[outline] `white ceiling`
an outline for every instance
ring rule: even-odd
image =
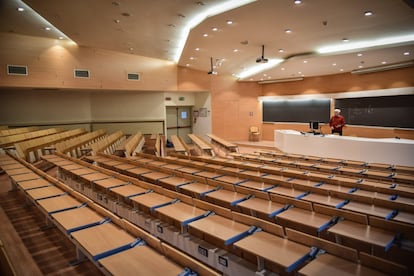
[[[303,0],[302,4],[296,5],[293,0],[258,0],[223,13],[208,17],[189,31],[187,38],[184,32],[192,20],[196,19],[202,12],[210,11],[227,0],[77,0],[24,0],[26,4],[51,23],[52,30],[47,31],[43,28],[49,25],[29,9],[19,13],[16,9],[23,4],[18,0],[1,0],[0,5],[0,32],[10,32],[28,35],[56,38],[62,36],[69,38],[81,46],[93,47],[167,60],[174,60],[180,50],[180,39],[186,38],[185,45],[177,64],[206,72],[210,71],[210,57],[213,57],[213,63],[219,65],[215,70],[220,74],[239,74],[243,71],[257,65],[256,58],[261,57],[261,47],[265,44],[265,59],[283,59],[282,63],[273,68],[244,79],[245,80],[261,80],[316,76],[349,72],[360,67],[367,68],[414,60],[414,41],[381,47],[361,49],[339,54],[320,55],[315,52],[319,47],[379,39],[393,36],[414,35],[414,9],[405,2],[414,2],[409,0]],[[373,16],[364,16],[365,11],[373,11]],[[285,33],[286,28],[293,31],[289,34]],[[227,24],[227,20],[232,20],[234,24]],[[345,37],[350,42],[342,42]],[[219,30],[213,31],[213,26]]]

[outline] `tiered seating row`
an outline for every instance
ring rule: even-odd
[[[207,135],[211,140],[212,142],[220,147],[224,148],[226,151],[231,152],[238,152],[238,146],[223,139],[213,134],[207,134]]]
[[[123,156],[129,157],[134,156],[136,152],[141,152],[143,147],[145,143],[145,139],[141,132],[137,132],[137,133],[129,137],[121,147],[118,147],[117,151],[122,151],[123,153],[122,157]]]
[[[122,131],[117,131],[102,139],[94,143],[90,144],[91,152],[92,155],[95,155],[100,152],[103,152],[111,154],[114,153],[119,144],[121,144],[125,139],[125,137]]]
[[[186,144],[179,136],[175,135],[171,135],[171,139],[174,147],[174,151],[177,153],[182,153],[180,154],[188,155],[190,151],[187,145]]]
[[[38,130],[38,127],[22,127],[18,128],[13,128],[7,129],[9,128],[4,129],[0,129],[0,137],[12,135],[18,134],[35,131]]]
[[[205,141],[200,137],[194,134],[188,134],[188,136],[196,146],[200,149],[203,154],[208,154],[206,155],[214,156],[215,154],[213,149],[211,145]]]
[[[39,157],[43,154],[46,147],[51,146],[61,141],[86,133],[86,129],[80,128],[78,129],[70,130],[61,132],[43,137],[41,137],[21,142],[15,144],[15,148],[18,155],[25,160],[29,162],[34,162],[40,160]]]
[[[63,153],[68,154],[73,157],[77,158],[83,155],[83,154],[82,150],[86,147],[87,147],[91,144],[96,142],[103,138],[106,133],[106,131],[102,129],[91,132],[60,142],[55,145],[55,149],[60,152]]]
[[[187,216],[191,215],[190,218],[196,216],[197,219],[188,223],[190,233],[203,237],[204,240],[211,242],[215,242],[214,245],[221,245],[223,248],[223,241],[224,243],[224,248],[229,245],[234,243],[237,244],[237,242],[232,240],[229,236],[225,236],[226,231],[227,227],[221,228],[220,229],[220,225],[225,225],[232,229],[234,223],[225,223],[219,219],[215,221],[217,217],[214,215],[214,219],[209,216],[205,217],[206,216],[197,217],[202,214],[195,214],[191,208],[192,212],[188,211],[183,213],[187,213]],[[146,194],[139,195],[133,195],[130,199],[134,204],[138,203],[139,207],[138,210],[143,210],[141,205],[145,205],[144,209],[146,209],[150,213],[152,212],[161,216],[165,216],[170,219],[176,220],[177,224],[182,226],[183,221],[177,218],[182,218],[181,214],[186,208],[175,203],[174,197],[170,197],[166,199],[164,197],[160,196],[155,197],[158,201],[155,206],[148,206],[149,199],[146,199]],[[147,178],[157,178],[160,184],[165,178],[167,180],[175,177],[173,176],[165,176],[165,173],[157,172],[152,172],[147,170],[146,174],[143,169],[146,169],[141,167],[141,172],[140,176]],[[305,259],[293,266],[292,262],[288,267],[280,258],[276,259],[271,259],[274,263],[275,261],[278,268],[283,267],[288,271],[298,268],[296,265],[298,265],[310,257],[307,254],[308,258],[303,256]],[[233,219],[236,217],[243,218],[247,220],[252,220],[252,219],[258,223],[257,220],[264,224],[264,221],[248,216],[243,215],[232,212]],[[129,166],[126,165],[133,165],[132,163],[128,164],[116,163],[116,160],[112,160],[112,166],[125,169]],[[140,168],[135,166],[130,167],[129,172],[136,174]],[[194,205],[195,203],[207,205],[207,203],[194,199],[193,201]],[[153,161],[147,163],[158,163],[153,165],[157,167],[161,166],[159,161],[150,160]],[[109,190],[108,194],[115,191],[118,187],[110,188],[107,187]],[[245,253],[247,256],[250,248],[251,249],[249,245],[243,250],[247,251]],[[262,251],[262,255],[258,254],[266,260],[266,253]],[[275,227],[278,225],[272,224],[265,224],[269,227]],[[212,207],[204,209],[211,211]],[[217,233],[214,232],[215,227],[217,227]],[[194,184],[194,182],[187,184],[189,185]],[[71,172],[72,173],[76,173],[76,170]],[[221,210],[216,208],[215,212],[219,210]],[[100,160],[99,156],[98,158],[93,158]],[[124,194],[121,198],[125,198]],[[180,199],[185,200],[181,196]],[[150,195],[152,196],[147,197],[154,197],[154,195]],[[253,227],[254,226],[258,227],[254,223]],[[281,232],[282,237],[284,232]],[[267,240],[271,237],[266,237]],[[272,268],[277,270],[278,272],[279,270],[275,268]],[[95,184],[98,184],[98,180]],[[176,194],[175,197],[179,197]],[[252,224],[248,224],[248,225],[252,226]],[[212,234],[215,237],[211,237]],[[221,241],[217,241],[218,238]],[[213,228],[210,226],[213,225]],[[250,237],[250,234],[247,236]],[[185,187],[186,185],[182,185]],[[275,250],[278,248],[274,248]]]
[[[78,261],[88,258],[93,262],[107,275],[129,275],[133,274],[140,275],[198,275],[189,268],[184,268],[183,264],[200,269],[200,275],[218,275],[216,272],[195,261],[137,227],[113,214],[67,186],[22,160],[14,159],[9,156],[0,156],[0,166],[9,176],[13,187],[24,192],[28,199],[32,201],[46,215],[47,219],[64,232],[76,245],[78,252]],[[164,255],[170,257],[165,259]]]
[[[269,157],[270,159],[263,158],[263,161],[269,161],[278,164],[295,165],[305,167],[309,169],[315,168],[315,169],[331,171],[333,170],[337,170],[342,173],[347,174],[354,174],[371,176],[379,179],[388,178],[395,178],[395,174],[408,175],[414,176],[414,168],[412,167],[390,164],[371,163],[359,161],[337,159],[331,158],[326,158],[311,156],[304,156],[264,150],[258,150],[256,153],[263,157]],[[252,155],[252,160],[259,159],[256,155]],[[412,177],[407,180],[414,180]],[[236,154],[235,157],[241,156]],[[322,166],[326,164],[326,167]]]
[[[19,142],[36,138],[53,134],[58,133],[64,131],[64,129],[60,128],[53,128],[49,129],[39,130],[21,133],[5,136],[0,137],[0,146],[1,148],[13,146],[14,144]]]

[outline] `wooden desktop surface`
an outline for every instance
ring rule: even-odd
[[[378,228],[372,228],[371,226],[352,222],[343,220],[329,228],[328,232],[338,235],[351,238],[359,241],[364,242],[382,247],[386,246],[394,239],[395,235],[394,233]]]
[[[135,168],[137,168],[137,166],[132,164],[126,163],[122,163],[124,164],[121,164],[113,166],[115,168],[119,170],[129,170]]]
[[[310,248],[305,246],[271,234],[264,232],[257,232],[238,241],[233,245],[239,248],[253,254],[280,265],[284,267],[288,267],[307,254],[310,250]]]
[[[139,175],[152,172],[152,170],[142,167],[135,167],[137,168],[127,169],[126,171],[132,174],[139,176]]]
[[[149,190],[132,184],[128,185],[126,185],[118,187],[112,188],[111,191],[112,192],[119,195],[123,197],[126,197],[137,194],[144,193]]]
[[[44,187],[28,190],[27,193],[32,199],[36,200],[38,199],[47,197],[60,195],[64,193],[64,191],[60,189],[55,186],[46,186],[48,187]]]
[[[261,190],[262,191],[270,188],[274,185],[262,182],[252,181],[249,180],[239,184],[241,186],[257,190]]]
[[[157,212],[163,215],[181,223],[182,223],[187,220],[201,215],[207,212],[207,211],[188,204],[180,202],[177,203],[158,208]]]
[[[132,243],[135,239],[129,234],[111,223],[107,223],[78,231],[74,232],[71,234],[74,239],[92,256],[96,256],[98,254]]]
[[[21,189],[25,190],[37,188],[49,186],[52,184],[46,180],[42,178],[37,179],[25,181],[18,183],[18,184],[21,188]]]
[[[166,186],[174,187],[188,183],[189,183],[192,181],[186,178],[173,176],[171,177],[169,177],[161,179],[158,181],[162,184],[166,184]]]
[[[203,171],[199,172],[193,174],[201,177],[210,178],[212,179],[223,175],[224,174],[208,171]]]
[[[3,169],[6,173],[6,174],[10,176],[22,174],[25,174],[33,172],[33,171],[23,166],[21,167],[20,167],[9,169]]]
[[[82,176],[83,179],[88,181],[91,182],[92,182],[108,178],[112,178],[109,175],[98,172],[95,171],[94,173],[83,175]]]
[[[183,167],[183,165],[173,164],[168,164],[162,167],[163,168],[169,169],[173,170],[176,170]]]
[[[113,177],[109,178],[108,178],[100,180],[94,182],[94,186],[95,185],[101,188],[105,189],[109,189],[109,188],[118,186],[127,184],[127,181],[122,180],[115,178],[111,178]]]
[[[96,171],[88,168],[82,168],[84,169],[80,169],[70,170],[71,173],[77,176],[82,176],[84,175],[96,173]]]
[[[270,193],[273,193],[286,196],[295,198],[296,197],[305,193],[305,191],[292,188],[288,187],[278,186],[267,191]]]
[[[243,178],[235,176],[228,175],[225,175],[215,178],[215,180],[220,181],[221,181],[235,185],[236,184],[243,182],[247,180],[246,178]]]
[[[362,203],[354,201],[352,201],[342,207],[342,209],[367,214],[384,218],[393,211],[392,209],[374,205],[370,204]]]
[[[9,176],[14,181],[18,183],[21,182],[31,180],[42,178],[40,176],[32,172],[29,173],[16,175]]]
[[[317,203],[333,207],[337,206],[339,204],[345,200],[343,199],[338,198],[330,196],[329,196],[326,194],[310,193],[302,198],[302,200],[311,201],[309,202]]]
[[[101,221],[103,217],[91,209],[87,207],[83,207],[81,208],[77,208],[58,213],[52,214],[52,218],[62,226],[66,230],[67,230],[82,226]]]
[[[139,275],[145,276],[150,275],[179,275],[184,269],[158,253],[149,247],[147,246],[136,246],[132,248],[111,256],[99,260],[100,264],[112,275],[122,276]]]
[[[146,173],[142,175],[140,175],[146,179],[148,179],[154,181],[171,176],[172,175],[168,174],[162,172],[152,171],[153,172]]]
[[[268,215],[278,210],[282,209],[285,205],[283,204],[264,199],[256,198],[251,198],[249,199],[241,202],[236,205],[250,210],[253,210],[261,213],[268,214]]]
[[[14,163],[8,163],[0,164],[0,166],[3,170],[7,171],[5,170],[10,170],[22,168],[26,168],[25,166],[21,164],[16,161],[12,162]]]
[[[191,183],[180,187],[180,190],[184,190],[196,193],[197,194],[206,193],[204,192],[210,191],[216,189],[216,188],[217,187],[206,184],[198,182],[194,182],[196,183]]]
[[[132,201],[140,205],[141,205],[145,206],[149,208],[162,204],[167,203],[173,200],[172,198],[153,192],[145,194],[134,197],[131,198]]]
[[[68,164],[70,165],[61,166],[60,165],[61,169],[69,171],[76,170],[84,168],[84,166],[77,164]]]
[[[374,276],[387,275],[375,270],[365,267],[353,262],[351,262],[343,258],[340,258],[330,254],[326,253],[319,256],[298,271],[299,275],[309,276],[316,275],[329,275],[342,276],[367,275]]]
[[[207,194],[206,197],[231,203],[232,202],[245,198],[247,195],[238,193],[236,192],[223,189],[219,190],[217,190]]]
[[[178,168],[177,171],[178,171],[189,174],[194,174],[200,172],[202,172],[202,170],[198,168],[190,167],[180,167],[182,168]]]
[[[321,214],[298,208],[292,207],[283,212],[280,213],[275,217],[287,220],[292,222],[306,225],[316,229],[318,229],[325,224],[329,222],[332,218],[332,217],[327,215]]]
[[[212,215],[207,217],[190,223],[190,229],[193,228],[199,231],[212,236],[221,240],[225,241],[235,236],[244,232],[248,231],[250,227],[244,224],[239,223],[230,219],[216,215]]]
[[[40,200],[36,201],[46,212],[50,212],[64,209],[78,206],[82,203],[68,195],[64,195],[56,197]]]

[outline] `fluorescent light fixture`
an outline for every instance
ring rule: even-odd
[[[298,77],[296,78],[292,78],[278,79],[268,80],[258,81],[258,84],[264,84],[279,83],[286,82],[301,81],[305,78],[302,77]]]
[[[241,79],[254,75],[265,70],[267,70],[276,66],[282,62],[283,62],[283,59],[269,59],[267,63],[259,63],[258,65],[251,67],[248,69],[238,74],[237,75],[238,78]]]
[[[362,49],[367,48],[382,46],[397,44],[412,42],[414,42],[414,34],[410,34],[406,35],[374,39],[367,41],[363,41],[351,43],[331,45],[317,49],[317,52],[321,54],[336,53],[349,51]]]
[[[206,18],[220,14],[231,10],[251,3],[258,0],[231,0],[229,1],[225,1],[224,3],[218,4],[208,9],[191,19],[183,29],[180,36],[176,52],[174,56],[174,62],[178,62],[180,58],[189,34],[191,30],[205,20]]]
[[[369,73],[378,72],[396,69],[410,67],[410,66],[414,66],[414,61],[413,60],[409,61],[400,63],[389,64],[381,66],[373,67],[358,69],[351,71],[351,74],[365,74]]]

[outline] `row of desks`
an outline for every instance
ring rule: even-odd
[[[302,265],[306,260],[310,259],[311,248],[288,240],[282,237],[278,237],[269,233],[258,231],[257,227],[241,223],[222,216],[211,213],[211,210],[205,210],[164,195],[152,192],[135,195],[131,195],[130,198],[134,203],[145,207],[151,212],[179,222],[183,226],[187,226],[190,233],[202,233],[203,238],[208,241],[211,237],[221,242],[223,246],[233,245],[240,249],[254,254],[266,260],[273,262],[282,267],[289,272],[294,270]],[[258,269],[263,268],[261,267],[262,262],[258,262]]]
[[[238,154],[233,153],[232,156],[236,159],[262,163],[265,164],[272,164],[280,166],[284,166],[314,171],[318,171],[327,173],[347,175],[352,176],[375,180],[388,181],[386,182],[392,181],[402,183],[410,184],[410,185],[414,184],[414,173],[402,173],[390,170],[381,170],[364,167],[350,166],[342,164],[334,164],[322,162],[318,162],[313,160],[293,159],[288,159],[269,157],[253,154]]]
[[[93,204],[89,201],[81,201],[73,196],[74,190],[66,189],[62,186],[58,187],[52,182],[8,156],[0,159],[0,166],[9,176],[14,187],[24,192],[30,200],[46,214],[48,221],[50,221],[65,233],[76,244],[78,251],[78,261],[82,261],[85,256],[91,259],[103,272],[113,275],[128,275],[135,272],[141,275],[180,275],[186,269],[169,260],[145,244],[144,240],[135,237],[125,231],[109,219],[88,206]]]

